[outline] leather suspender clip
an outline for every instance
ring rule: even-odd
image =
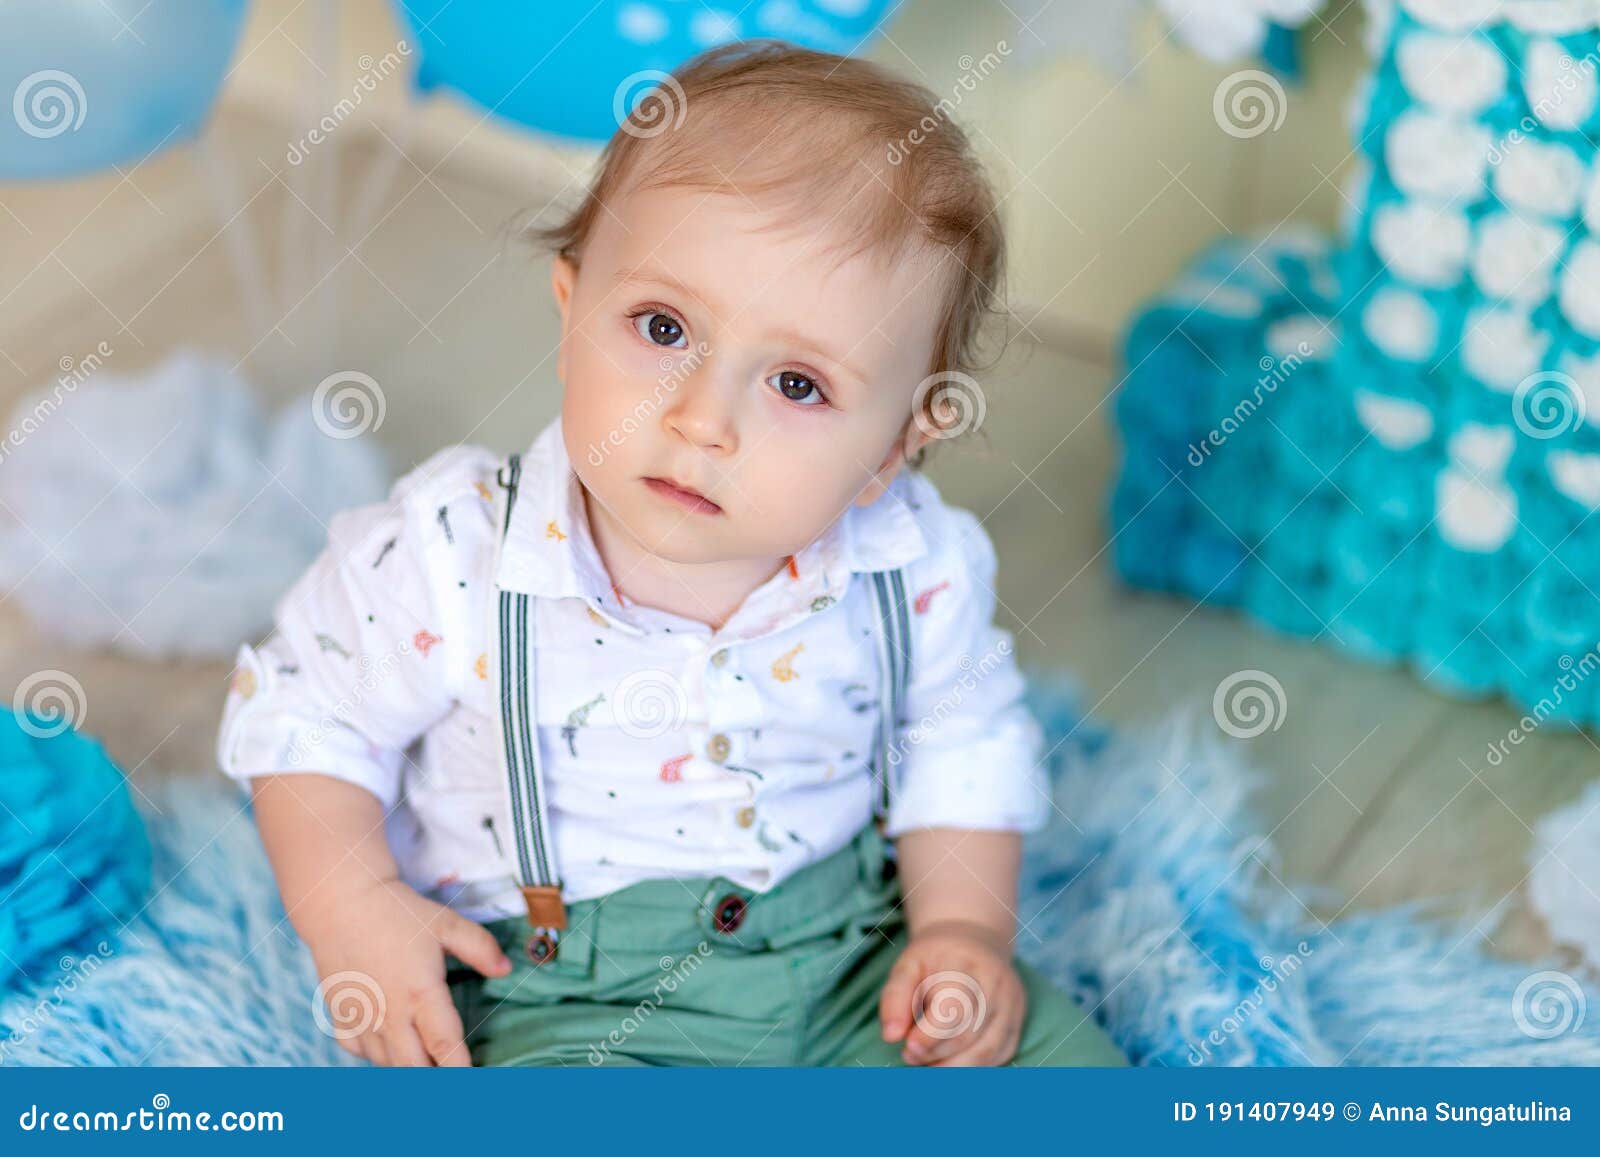
[[[562,899],[561,888],[556,885],[523,885],[520,889],[526,904],[529,923],[536,928],[564,930],[568,927],[566,909]]]

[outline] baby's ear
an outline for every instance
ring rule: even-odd
[[[556,355],[555,369],[557,380],[565,384],[565,357],[567,332],[576,277],[576,267],[570,260],[558,254],[552,260],[551,282],[552,290],[561,318],[561,326]]]
[[[931,439],[931,435],[923,429],[923,423],[908,419],[877,471],[855,500],[855,505],[867,507],[885,492],[901,470],[906,466],[908,458],[916,452]]]

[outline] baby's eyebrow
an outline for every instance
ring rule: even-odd
[[[718,312],[701,294],[668,273],[640,266],[635,268],[622,267],[615,272],[620,284],[651,282],[675,290],[695,299],[715,316]],[[796,329],[781,327],[769,333],[771,337],[813,352],[849,377],[861,382],[868,381],[867,375],[846,361],[830,354],[822,343]]]

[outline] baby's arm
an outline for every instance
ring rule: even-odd
[[[1051,805],[1043,769],[1043,732],[1024,704],[1026,685],[1016,664],[1011,634],[994,626],[996,561],[991,542],[974,516],[958,509],[940,509],[931,494],[922,503],[933,540],[927,555],[908,566],[908,594],[912,601],[912,670],[891,760],[892,793],[886,833],[895,838],[909,940],[880,996],[880,1024],[885,1041],[902,1041],[908,1063],[958,1065],[1003,1064],[1015,1054],[1026,1011],[1026,990],[1012,960],[1022,833],[1044,826]]]
[[[384,834],[383,810],[379,800],[364,788],[330,776],[297,773],[253,778],[251,785],[255,815],[290,921],[312,952],[319,976],[330,983],[325,995],[340,1046],[379,1065],[470,1066],[461,1021],[445,982],[443,952],[448,951],[487,975],[504,975],[512,966],[490,933],[481,925],[423,897],[402,883]],[[358,1025],[341,1025],[341,996],[361,1012]]]
[[[896,845],[910,941],[892,970],[880,997],[880,1023],[884,1040],[905,1042],[904,1057],[911,1064],[991,1065],[1004,1063],[1016,1053],[1026,1010],[1026,991],[1012,963],[1021,838],[1016,832],[929,828],[903,833]]]
[[[312,950],[341,1045],[378,1063],[464,1063],[460,1025],[444,979],[445,950],[490,974],[510,968],[489,933],[405,885],[386,841],[385,817],[404,797],[409,769],[406,751],[455,708],[468,665],[481,647],[483,584],[463,577],[485,575],[494,539],[489,491],[497,456],[464,446],[440,453],[396,483],[388,501],[341,511],[331,520],[328,546],[276,606],[274,632],[258,646],[241,648],[218,736],[218,763],[227,774],[250,784],[256,817],[290,920]],[[383,1017],[369,1032],[346,1036],[339,1013],[367,1002]]]

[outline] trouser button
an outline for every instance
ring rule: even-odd
[[[713,914],[716,930],[722,933],[731,933],[737,929],[743,921],[748,905],[744,898],[734,893],[729,893],[717,901]]]
[[[531,962],[537,965],[554,959],[557,953],[557,944],[555,938],[546,932],[539,932],[529,938],[525,947],[526,953]]]

